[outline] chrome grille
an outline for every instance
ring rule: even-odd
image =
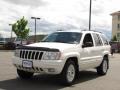
[[[42,51],[38,51],[30,50],[20,50],[20,58],[24,59],[28,59],[41,60],[43,53]]]

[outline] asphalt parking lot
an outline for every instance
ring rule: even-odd
[[[64,86],[60,85],[60,84],[57,77],[53,76],[41,75],[36,75],[30,80],[20,80],[17,75],[16,70],[16,69],[12,64],[12,58],[14,54],[13,52],[9,51],[0,51],[0,90],[120,90],[120,54],[115,54],[115,55],[111,57],[110,64],[110,68],[106,76],[99,76],[97,75],[95,70],[88,70],[80,72],[80,75],[75,84],[69,87]]]

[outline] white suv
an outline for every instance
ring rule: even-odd
[[[13,63],[16,68],[17,68],[17,72],[20,78],[27,79],[25,78],[30,78],[32,77],[34,73],[51,74],[57,75],[56,74],[60,75],[61,78],[64,84],[71,85],[75,80],[75,78],[79,71],[91,68],[95,68],[96,69],[98,74],[100,75],[104,75],[107,73],[109,66],[110,47],[109,43],[106,38],[103,34],[95,31],[78,31],[72,30],[74,31],[57,31],[51,34],[44,38],[42,42],[32,44],[18,47],[15,52],[15,56],[13,60]]]

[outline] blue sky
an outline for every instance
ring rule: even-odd
[[[34,20],[31,20],[32,15],[33,16],[39,17],[42,19],[37,21],[37,33],[46,33],[54,31],[57,29],[76,29],[74,28],[81,29],[88,29],[88,24],[89,6],[89,0],[0,0],[0,33],[6,34],[5,35],[6,37],[10,37],[10,32],[11,28],[9,25],[10,23],[14,23],[15,21],[19,19],[23,16],[25,16],[26,20],[27,18],[29,22],[28,28],[29,26],[31,30],[30,34],[33,34],[34,32]],[[106,34],[111,34],[111,29],[112,17],[109,15],[113,12],[119,11],[120,9],[120,5],[119,7],[120,1],[118,0],[93,0],[92,7],[92,29],[95,30],[101,30],[110,33],[106,33]],[[109,36],[111,35],[107,35]]]

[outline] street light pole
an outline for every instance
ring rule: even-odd
[[[12,27],[11,30],[11,42],[12,40],[12,35],[13,37],[12,32]],[[12,26],[12,24],[9,24],[9,26]]]
[[[35,37],[34,42],[36,42],[36,18],[35,21]]]
[[[92,0],[90,0],[90,4],[89,13],[89,32],[91,29],[91,12],[92,4]]]
[[[37,17],[36,17],[32,17],[30,18],[35,20],[35,33],[34,42],[36,42],[36,23],[37,19],[42,19]]]

